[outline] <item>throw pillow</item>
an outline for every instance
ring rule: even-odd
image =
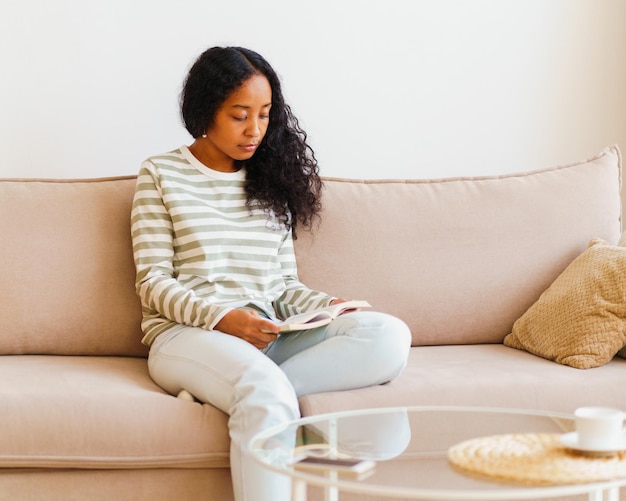
[[[570,264],[527,312],[515,322],[511,333],[504,338],[504,345],[524,350],[550,360],[581,369],[596,367],[608,363],[626,344],[626,247],[613,246],[599,239],[593,239],[585,251]]]
[[[618,244],[619,246],[626,247],[626,231],[624,231]],[[622,358],[626,358],[626,346],[625,346],[616,354]]]

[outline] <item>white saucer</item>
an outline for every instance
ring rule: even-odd
[[[560,444],[575,451],[592,455],[611,455],[621,451],[626,450],[626,436],[622,436],[621,441],[608,447],[596,447],[590,448],[579,446],[578,434],[576,432],[572,432],[561,435],[559,439]]]

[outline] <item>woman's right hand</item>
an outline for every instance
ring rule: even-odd
[[[262,349],[266,347],[277,338],[279,330],[278,326],[269,320],[259,316],[258,312],[250,310],[239,309],[235,309],[228,312],[215,326],[216,330],[238,337],[248,342],[257,348]]]

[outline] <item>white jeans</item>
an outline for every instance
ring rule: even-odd
[[[151,346],[148,363],[150,375],[156,383],[171,394],[177,394],[184,388],[199,400],[213,405],[229,415],[231,469],[236,501],[275,501],[288,500],[291,493],[287,477],[264,472],[254,461],[245,458],[244,447],[254,434],[266,428],[299,418],[298,397],[312,393],[352,389],[384,383],[397,377],[406,365],[411,340],[408,327],[399,319],[385,314],[372,312],[356,312],[342,315],[326,327],[282,335],[263,351],[237,337],[219,332],[178,325],[160,334]]]

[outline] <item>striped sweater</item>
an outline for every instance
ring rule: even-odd
[[[150,158],[143,163],[138,176],[131,218],[133,249],[136,271],[136,290],[142,302],[144,343],[150,345],[157,336],[172,325],[179,323],[211,330],[227,312],[235,308],[251,307],[274,319],[283,319],[291,315],[327,305],[332,298],[324,293],[308,289],[298,279],[291,231],[286,228],[271,211],[263,210],[257,203],[247,207],[244,188],[245,170],[229,173],[211,170],[196,159],[186,146],[174,151]]]

